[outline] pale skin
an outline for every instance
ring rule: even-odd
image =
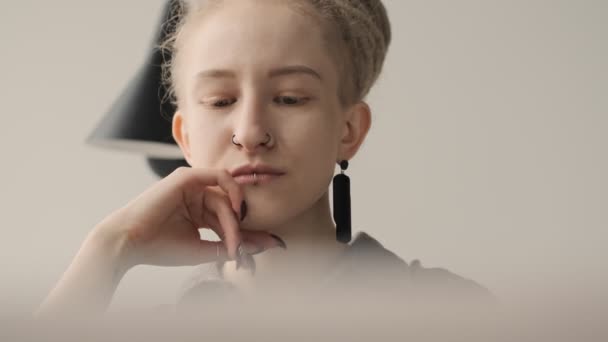
[[[196,18],[185,35],[177,71],[177,90],[179,109],[173,118],[173,135],[192,168],[178,169],[102,221],[92,230],[69,268],[38,310],[37,315],[43,316],[72,311],[102,314],[108,306],[119,282],[129,269],[140,264],[168,266],[194,265],[219,260],[236,260],[238,244],[242,243],[246,252],[255,256],[256,276],[236,270],[233,262],[228,262],[224,270],[226,279],[243,289],[262,290],[285,279],[304,287],[329,269],[346,246],[337,241],[329,204],[329,186],[339,160],[351,160],[361,146],[371,125],[371,111],[363,100],[345,106],[338,98],[339,77],[336,64],[328,52],[320,30],[310,18],[296,12],[282,1],[226,0],[220,6]],[[259,162],[283,169],[284,175],[266,184],[240,184],[228,172],[240,166]],[[198,228],[210,228],[222,239],[219,243],[200,239]],[[238,220],[243,199],[247,202],[247,215],[243,221]],[[288,249],[276,248],[280,245],[269,233],[277,234],[286,244]],[[265,146],[266,132],[272,136],[272,143]],[[231,143],[235,134],[241,146]]]

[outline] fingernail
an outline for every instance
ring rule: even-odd
[[[244,220],[247,213],[247,205],[245,200],[244,199],[241,205],[241,221],[243,221]]]
[[[238,248],[237,246],[236,261],[236,269],[238,270],[241,266],[243,261],[244,249],[242,243],[239,243]]]
[[[250,270],[251,274],[254,275],[255,275],[256,269],[256,264],[254,259],[251,255],[247,254],[245,254],[243,258],[243,268],[246,269]]]
[[[272,237],[278,241],[280,247],[286,250],[287,248],[286,244],[281,238],[274,234],[270,234]]]
[[[251,271],[253,276],[253,274],[255,274],[256,267],[255,262],[253,258],[250,254],[246,252],[243,243],[239,243],[237,250],[236,269],[238,270],[242,267]]]
[[[252,255],[258,254],[263,252],[267,249],[263,246],[259,246],[249,242],[245,242],[244,245],[244,249],[247,254]]]

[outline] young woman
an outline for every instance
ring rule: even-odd
[[[391,38],[389,21],[381,0],[193,0],[182,3],[177,28],[163,46],[171,48],[172,58],[166,73],[177,108],[173,121],[173,135],[191,168],[180,168],[110,215],[93,229],[64,276],[39,309],[39,315],[71,311],[93,313],[104,312],[119,282],[129,269],[140,264],[168,266],[205,265],[182,294],[177,307],[203,311],[210,301],[242,294],[329,294],[346,298],[364,293],[385,294],[416,300],[455,295],[461,298],[489,296],[487,291],[475,283],[442,269],[425,269],[416,260],[409,265],[363,231],[348,244],[338,241],[329,201],[329,189],[336,167],[353,158],[364,141],[372,122],[371,110],[364,99],[380,73]],[[198,228],[212,228],[221,241],[201,241]]]

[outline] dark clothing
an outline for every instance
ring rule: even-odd
[[[323,279],[319,280],[319,294],[324,296],[322,302],[328,304],[327,298],[348,301],[354,300],[358,303],[363,300],[378,306],[397,304],[401,307],[414,307],[418,304],[427,308],[435,304],[443,305],[457,303],[469,308],[478,303],[488,304],[496,302],[488,290],[471,280],[459,276],[441,268],[423,268],[417,259],[408,264],[396,255],[382,246],[379,242],[364,232],[360,232],[351,242],[333,270]],[[184,292],[179,298],[176,309],[197,310],[196,307],[208,307],[214,304],[224,305],[235,300],[239,303],[237,291],[234,286],[223,279],[219,269],[212,264],[204,264],[198,268],[195,275],[184,287]]]

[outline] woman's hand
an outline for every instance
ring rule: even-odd
[[[242,263],[253,270],[255,266],[252,255],[277,246],[286,247],[269,233],[239,230],[239,219],[243,219],[246,213],[242,189],[227,171],[181,167],[148,189],[125,206],[109,215],[91,231],[68,269],[37,311],[35,317],[48,317],[58,313],[73,313],[77,315],[102,313],[107,308],[120,281],[129,268],[139,264],[174,266],[194,265],[219,260],[237,260],[237,267]],[[216,242],[201,240],[198,228],[212,228],[222,241]]]
[[[226,170],[221,170],[181,167],[160,181],[122,208],[105,223],[101,227],[112,230],[117,229],[125,239],[124,261],[129,267],[141,264],[172,266],[194,265],[219,260],[237,260],[237,267],[251,259],[249,255],[259,253],[270,248],[280,246],[280,242],[268,233],[262,232],[241,230],[238,223],[246,217],[247,207],[241,187]],[[201,240],[198,228],[210,228],[223,240],[218,242]]]

